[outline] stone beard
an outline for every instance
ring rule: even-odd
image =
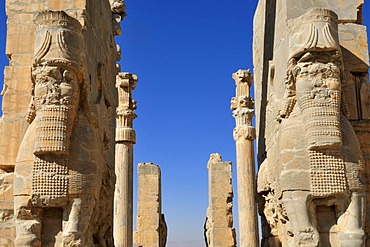
[[[294,79],[298,104],[302,114],[306,137],[309,151],[311,172],[311,188],[314,195],[319,196],[325,196],[341,194],[345,193],[347,188],[344,162],[340,157],[340,150],[342,146],[342,138],[340,122],[341,112],[341,76],[342,72],[341,55],[338,51],[329,51],[327,52],[308,52],[302,55],[293,69],[296,75]]]
[[[308,139],[309,150],[317,150],[331,148],[340,148],[342,143],[341,138],[340,122],[341,82],[341,64],[339,52],[335,51],[326,53],[312,52],[305,53],[299,60],[294,70],[299,71],[295,79],[298,103],[303,115],[303,119],[306,124],[305,127],[306,136]]]
[[[32,200],[35,205],[45,205],[52,204],[51,200],[62,198],[66,198],[69,192],[68,163],[71,136],[74,123],[77,115],[77,111],[79,100],[79,84],[76,73],[68,68],[46,65],[48,66],[38,67],[33,70],[34,84],[34,94],[29,113],[29,123],[34,119],[36,127],[36,136],[34,144],[34,151],[35,157],[32,182]]]
[[[69,143],[73,125],[76,115],[79,99],[79,87],[76,74],[71,70],[67,68],[54,67],[50,66],[46,66],[44,67],[35,69],[33,73],[35,80],[33,103],[37,122],[37,138],[35,142],[35,154],[41,154],[51,152],[55,152],[61,154],[68,155],[69,149]]]

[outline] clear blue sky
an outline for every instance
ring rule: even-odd
[[[135,147],[135,188],[136,186],[136,168],[138,162],[152,162],[160,165],[162,172],[163,207],[169,230],[168,247],[204,247],[203,228],[208,200],[208,172],[206,166],[210,153],[219,152],[225,161],[232,161],[235,168],[235,144],[231,133],[235,125],[230,109],[230,100],[234,95],[236,89],[230,75],[240,68],[252,68],[252,49],[253,15],[258,0],[234,0],[230,1],[212,0],[193,0],[183,1],[165,0],[159,1],[137,0],[126,0],[128,16],[122,24],[123,35],[116,39],[123,52],[121,65],[123,71],[134,73],[140,77],[134,96],[138,103],[137,118],[134,123],[137,134],[137,143]],[[5,22],[4,1],[0,2],[0,71],[8,63],[5,54]],[[234,220],[237,219],[236,197],[234,203]],[[369,2],[364,7],[364,13],[370,13]],[[236,196],[236,181],[234,168],[234,193]],[[369,17],[364,14],[365,22],[369,23]],[[3,74],[0,72],[0,82],[3,83]],[[136,198],[135,200],[135,218],[136,216]],[[233,224],[237,228],[237,220]]]
[[[135,162],[151,161],[160,165],[162,172],[163,207],[169,230],[168,247],[182,246],[191,247],[204,246],[203,228],[208,200],[208,171],[206,166],[210,153],[219,152],[225,161],[235,161],[235,144],[231,133],[235,125],[230,109],[230,99],[235,93],[235,86],[230,74],[241,68],[252,68],[252,24],[253,14],[257,1],[235,0],[230,1],[210,0],[201,1],[197,0],[182,1],[166,0],[158,1],[126,0],[128,18],[123,23],[123,35],[116,40],[122,46],[123,54],[122,69],[139,75],[139,81],[133,97],[138,101],[137,119],[134,124],[137,134],[137,143],[135,147]],[[173,242],[196,241],[175,245]]]

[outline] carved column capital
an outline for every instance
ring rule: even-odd
[[[254,109],[246,108],[236,108],[236,109],[232,111],[234,117],[236,122],[236,126],[240,126],[245,125],[252,126],[252,119],[254,115]]]
[[[238,71],[232,74],[232,78],[234,79],[236,86],[242,85],[245,84],[249,87],[251,86],[253,79],[253,77],[250,71],[251,70],[243,70],[239,69]],[[249,96],[251,95],[246,95]]]
[[[136,143],[136,133],[134,129],[125,127],[117,127],[116,130],[116,142],[130,142],[134,144]]]
[[[116,79],[116,85],[118,92],[118,98],[119,104],[116,111],[117,124],[116,139],[117,142],[121,141],[125,141],[133,143],[137,142],[136,141],[135,132],[133,128],[133,120],[138,116],[133,112],[137,108],[136,102],[132,97],[132,92],[135,88],[138,80],[137,76],[133,74],[121,72],[117,74]]]
[[[255,140],[256,138],[256,132],[254,127],[253,126],[243,125],[242,126],[238,126],[234,128],[233,135],[235,141],[244,140]]]
[[[138,78],[137,75],[126,72],[121,72],[117,74],[116,79],[116,87],[127,88],[129,88],[131,91],[135,89],[136,87],[136,83],[138,82]]]
[[[231,109],[236,122],[236,127],[234,130],[234,136],[235,142],[241,138],[248,140],[255,140],[255,130],[252,126],[252,119],[254,115],[254,102],[251,97],[250,90],[251,84],[252,86],[253,77],[249,70],[238,70],[237,72],[233,73],[232,77],[235,81],[236,87],[236,97],[233,97],[231,101]]]

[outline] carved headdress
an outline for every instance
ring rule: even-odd
[[[83,69],[81,65],[85,64],[84,49],[84,39],[82,33],[82,27],[79,21],[69,16],[63,11],[44,11],[37,15],[34,21],[36,25],[36,31],[35,50],[33,62],[33,67],[42,66],[58,66],[70,69],[75,72],[80,81],[83,77]]]
[[[326,9],[312,9],[300,17],[294,20],[294,25],[290,31],[289,40],[289,50],[290,58],[295,57],[295,58],[300,57],[303,53],[311,51],[336,51],[340,52],[339,40],[338,33],[338,18],[337,14],[330,10]]]

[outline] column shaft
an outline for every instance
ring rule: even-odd
[[[115,247],[131,247],[133,243],[132,235],[133,235],[133,165],[133,143],[127,142],[120,142],[116,144],[115,168],[116,178],[116,188],[114,208],[114,215]]]
[[[255,198],[255,180],[254,151],[253,140],[247,140],[243,139],[236,142],[237,166],[237,176],[238,198],[239,229],[239,247],[255,247],[259,246],[258,232],[257,211],[256,203]]]

